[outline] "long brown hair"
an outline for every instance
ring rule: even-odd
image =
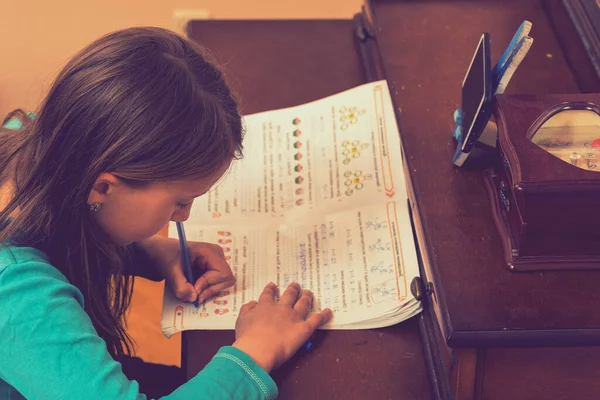
[[[70,61],[56,79],[49,93],[33,119],[20,111],[9,116],[21,119],[24,126],[19,132],[3,129],[0,133],[0,183],[11,183],[14,189],[10,202],[0,213],[0,221],[12,220],[0,233],[0,242],[34,247],[44,252],[53,264],[83,293],[85,308],[98,332],[113,355],[131,354],[133,346],[124,326],[123,317],[131,297],[134,282],[124,275],[126,249],[112,243],[91,217],[87,200],[94,181],[100,173],[111,172],[131,185],[142,186],[152,182],[203,178],[213,175],[228,159],[240,157],[243,128],[237,105],[221,73],[198,46],[171,32],[157,28],[132,28],[107,35],[88,46]]]

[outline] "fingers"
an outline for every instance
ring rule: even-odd
[[[205,256],[211,253],[224,257],[224,253],[223,248],[219,245],[213,243],[201,242],[196,242],[197,245],[200,253]]]
[[[333,316],[331,309],[326,309],[322,311],[309,317],[305,322],[309,327],[311,331],[315,331],[319,327],[325,324],[330,321]]]
[[[257,302],[253,300],[248,303],[244,304],[240,309],[240,316],[244,315],[245,314],[251,310],[258,304]]]
[[[198,292],[196,290],[194,286],[189,283],[184,275],[182,270],[178,268],[173,268],[170,284],[170,288],[178,299],[182,301],[192,302],[195,301],[198,296]]]
[[[186,282],[184,286],[183,287],[179,286],[175,294],[178,299],[182,301],[189,302],[195,302],[198,297],[198,295],[194,289],[194,287],[190,284]]]
[[[202,256],[198,256],[194,261],[192,267],[193,276],[195,277],[199,277],[209,270],[208,265]]]
[[[225,254],[222,247],[215,244],[207,243],[201,243],[202,246],[197,248],[199,252],[205,260],[209,265],[209,269],[211,265],[215,267],[220,266],[225,266],[229,269],[229,265],[225,259]]]
[[[199,294],[198,300],[201,304],[202,303],[208,299],[216,295],[223,290],[228,288],[232,286],[232,284],[227,282],[222,283],[211,286],[207,288]]]
[[[270,282],[272,283],[267,284],[263,291],[259,297],[259,303],[266,302],[266,303],[270,302],[274,302],[278,291],[277,287],[274,283]]]
[[[223,248],[221,246],[214,244],[213,244],[215,252],[223,258],[225,258],[225,256]]]
[[[189,242],[191,253],[195,264],[199,264],[200,267],[206,269],[230,270],[229,264],[226,262],[223,250],[220,246],[214,244],[201,242]]]
[[[200,293],[212,286],[219,285],[226,285],[222,288],[226,288],[233,285],[235,282],[235,278],[233,274],[222,271],[207,271],[198,279],[194,285],[196,291]]]
[[[312,292],[308,290],[302,290],[301,296],[295,304],[293,308],[303,316],[306,316],[312,308],[313,296]]]
[[[219,279],[219,281],[232,280],[233,282],[233,272],[231,272],[231,269],[225,260],[226,259],[216,256],[211,257],[205,257],[206,265],[206,270],[204,273],[205,275],[212,272],[213,273],[211,277],[213,280],[211,283],[218,283],[214,281],[214,279]]]
[[[195,254],[200,257],[205,269],[203,275],[196,281],[194,285],[196,292],[200,295],[198,301],[202,302],[221,291],[233,285],[235,281],[233,274],[229,265],[226,261],[221,247],[213,244],[203,243],[199,243],[195,249]]]
[[[223,277],[218,275],[214,275],[209,272],[199,278],[195,285],[195,287],[199,295],[198,300],[201,303],[207,299],[215,295],[221,291],[230,287],[234,284],[235,280],[233,276],[225,278],[223,281]]]
[[[286,306],[293,307],[297,301],[302,290],[299,284],[295,283],[291,283],[281,296],[279,303]]]

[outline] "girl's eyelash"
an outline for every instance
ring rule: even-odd
[[[176,205],[178,208],[183,209],[184,209],[190,205],[191,203],[184,204],[179,202],[177,202]]]

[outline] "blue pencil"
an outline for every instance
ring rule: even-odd
[[[193,276],[191,257],[185,233],[184,228],[182,222],[176,222],[177,230],[179,239],[181,254],[181,261],[184,269],[184,273],[187,280],[190,284],[194,285],[194,274]],[[199,307],[199,306],[198,298],[194,302],[195,307]]]
[[[313,341],[309,339],[308,341],[304,343],[303,348],[305,352],[308,352],[312,351],[313,346],[312,342]]]

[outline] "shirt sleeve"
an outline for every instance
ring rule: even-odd
[[[136,381],[129,381],[123,373],[120,364],[112,359],[103,340],[97,334],[89,317],[82,307],[83,299],[80,291],[68,282],[58,270],[45,262],[29,261],[9,265],[0,270],[0,335],[2,342],[0,349],[0,378],[13,387],[28,399],[145,399]],[[234,348],[226,347],[221,349],[205,369],[164,399],[274,399],[277,395],[277,388],[269,375],[244,353]]]

